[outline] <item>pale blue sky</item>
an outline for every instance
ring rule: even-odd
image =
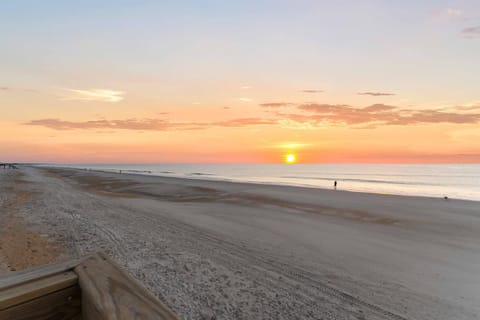
[[[386,90],[395,92],[414,103],[460,103],[477,98],[480,48],[480,39],[467,39],[462,33],[463,29],[480,25],[480,2],[474,1],[102,1],[19,1],[4,1],[0,4],[1,38],[0,64],[2,85],[98,87],[113,86],[149,91],[140,82],[159,82],[189,90],[206,80],[221,83],[233,81],[277,87],[282,90],[291,86],[317,86],[338,96],[361,90]]]

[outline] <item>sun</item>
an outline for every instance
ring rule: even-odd
[[[292,164],[296,162],[296,158],[295,154],[287,154],[285,157],[285,162],[288,164]]]

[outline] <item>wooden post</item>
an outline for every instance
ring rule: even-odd
[[[84,260],[74,269],[79,277],[79,282],[82,292],[82,316],[84,320],[165,320],[180,320],[176,315],[123,269],[104,254],[100,253]]]

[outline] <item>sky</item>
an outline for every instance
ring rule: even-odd
[[[362,0],[339,1],[303,0],[186,1],[108,0],[100,1],[0,0],[0,162],[117,163],[133,162],[150,163],[176,162],[283,163],[287,154],[294,154],[298,163],[480,163],[480,1],[384,1]]]

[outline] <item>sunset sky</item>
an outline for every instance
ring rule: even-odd
[[[35,1],[0,1],[0,161],[64,162],[283,162],[286,154],[296,154],[297,163],[480,163],[480,1],[359,1],[283,0],[203,1]]]

